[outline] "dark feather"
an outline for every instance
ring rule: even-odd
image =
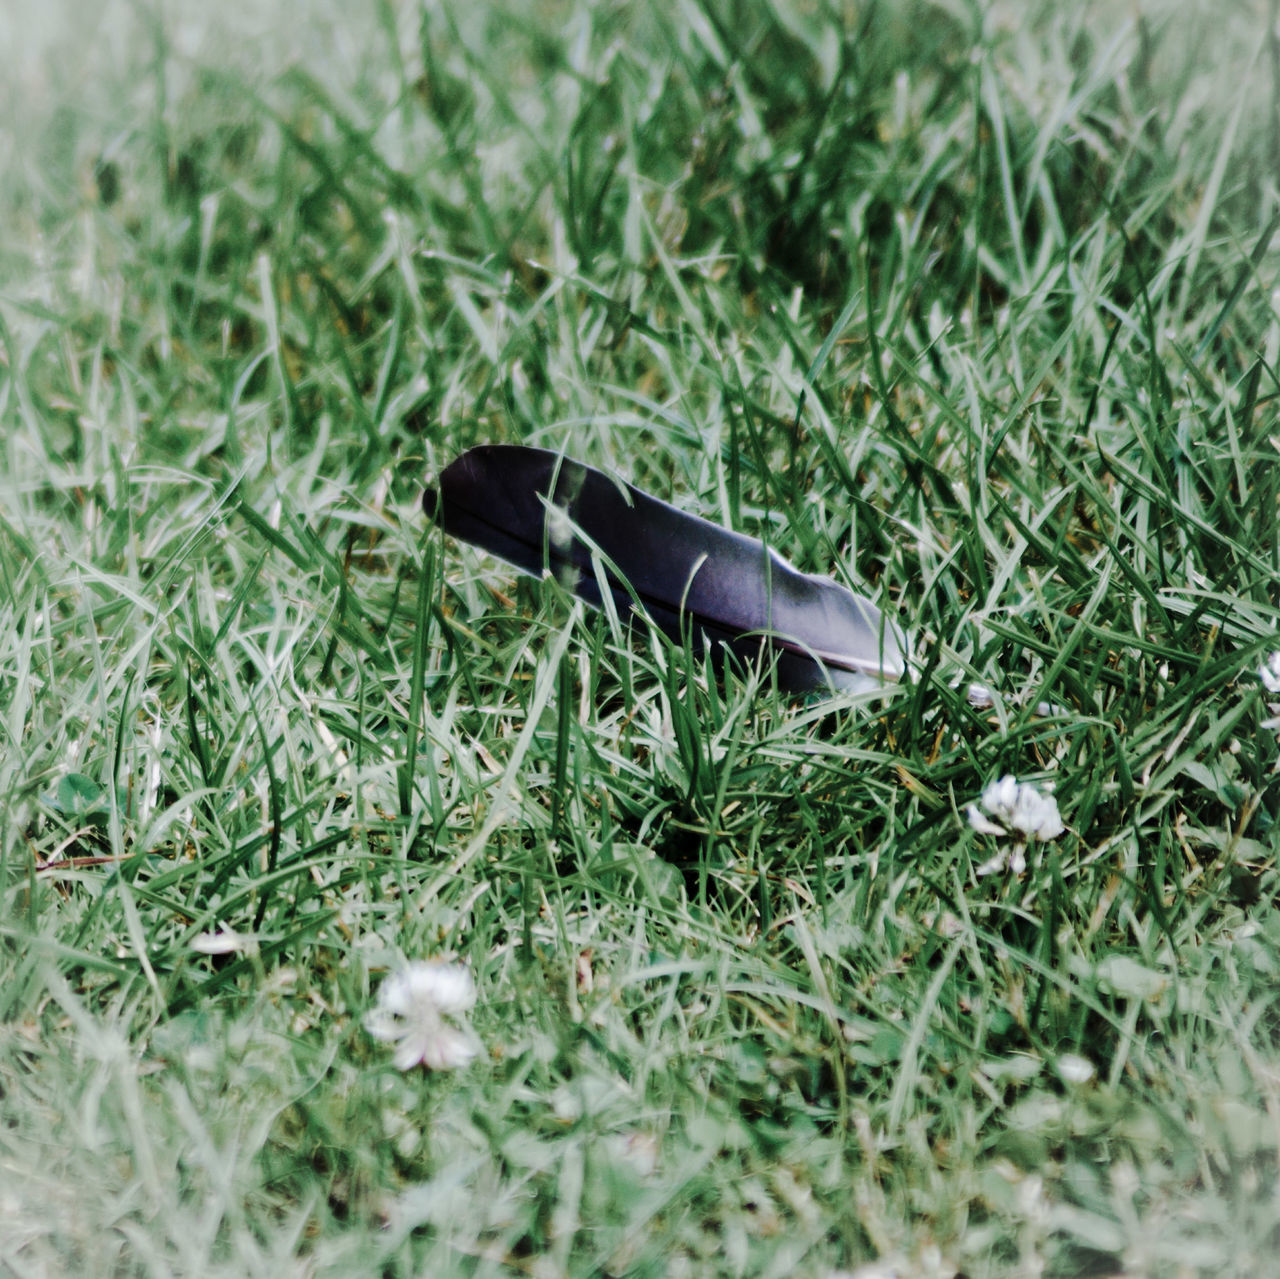
[[[442,471],[437,489],[424,494],[424,507],[451,536],[474,544],[534,575],[551,569],[566,586],[595,607],[602,602],[593,555],[622,617],[637,600],[653,623],[678,642],[684,627],[717,658],[727,649],[745,662],[756,659],[765,641],[776,656],[779,684],[795,692],[834,688],[861,691],[904,673],[904,645],[897,631],[871,602],[827,578],[802,574],[759,541],[693,516],[599,471],[549,451],[527,447],[489,445],[470,449]]]

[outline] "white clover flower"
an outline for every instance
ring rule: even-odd
[[[1266,690],[1272,694],[1280,693],[1280,651],[1273,651],[1267,657],[1264,663],[1257,673]]]
[[[987,875],[1003,870],[1007,865],[1014,874],[1021,874],[1026,868],[1025,846],[1032,841],[1046,841],[1059,837],[1065,830],[1056,801],[1051,793],[1043,793],[1030,783],[1020,783],[1013,775],[1006,775],[986,787],[978,803],[968,804],[966,812],[969,825],[979,833],[1012,839],[1012,848],[999,850],[995,856],[977,868],[977,875]]]
[[[378,991],[378,1005],[365,1016],[364,1026],[373,1038],[395,1045],[394,1063],[399,1070],[408,1070],[419,1064],[433,1070],[452,1069],[467,1065],[477,1050],[466,1028],[448,1023],[446,1017],[458,1021],[475,1004],[476,992],[473,977],[465,966],[437,961],[417,961],[386,979]]]
[[[980,799],[981,806],[996,820],[991,820],[982,813],[976,804],[969,805],[967,811],[970,825],[982,834],[1010,834],[1022,841],[1036,840],[1045,841],[1056,838],[1065,831],[1056,800],[1051,793],[1043,793],[1030,783],[1021,783],[1011,774],[987,785]]]

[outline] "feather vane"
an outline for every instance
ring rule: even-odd
[[[718,660],[728,651],[744,662],[756,660],[765,644],[775,658],[779,685],[796,693],[819,690],[864,691],[905,674],[905,640],[872,602],[828,578],[801,573],[763,542],[683,511],[631,485],[551,451],[523,446],[485,445],[467,450],[440,474],[438,488],[425,491],[424,506],[450,536],[476,545],[533,575],[549,570],[593,607],[601,605],[601,580],[613,597],[620,616],[628,616],[637,601],[656,627],[678,642],[687,627],[696,642]]]

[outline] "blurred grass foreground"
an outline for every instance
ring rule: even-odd
[[[917,0],[223,4],[14,0],[0,15],[0,1267],[2,1276],[816,1276],[822,1279],[1263,1275],[1280,1249],[1278,474],[1280,35],[1275,4]],[[759,668],[712,674],[689,652],[440,537],[417,505],[425,481],[467,446],[490,440],[561,449],[871,594],[915,637],[912,678],[874,698],[795,700]]]

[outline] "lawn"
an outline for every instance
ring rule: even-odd
[[[1275,3],[839,0],[229,2],[14,0],[0,22],[0,1276],[809,1276],[838,1279],[1265,1275],[1280,1250],[1280,747],[1280,527],[1280,34]],[[765,665],[713,670],[698,653],[445,537],[422,512],[423,487],[476,443],[526,443],[565,452],[870,595],[912,639],[909,677],[871,695],[793,696]],[[378,1005],[427,959],[465,967],[476,996],[440,1069],[399,1068]],[[1062,823],[1026,840],[998,832],[991,785],[1027,782]]]

